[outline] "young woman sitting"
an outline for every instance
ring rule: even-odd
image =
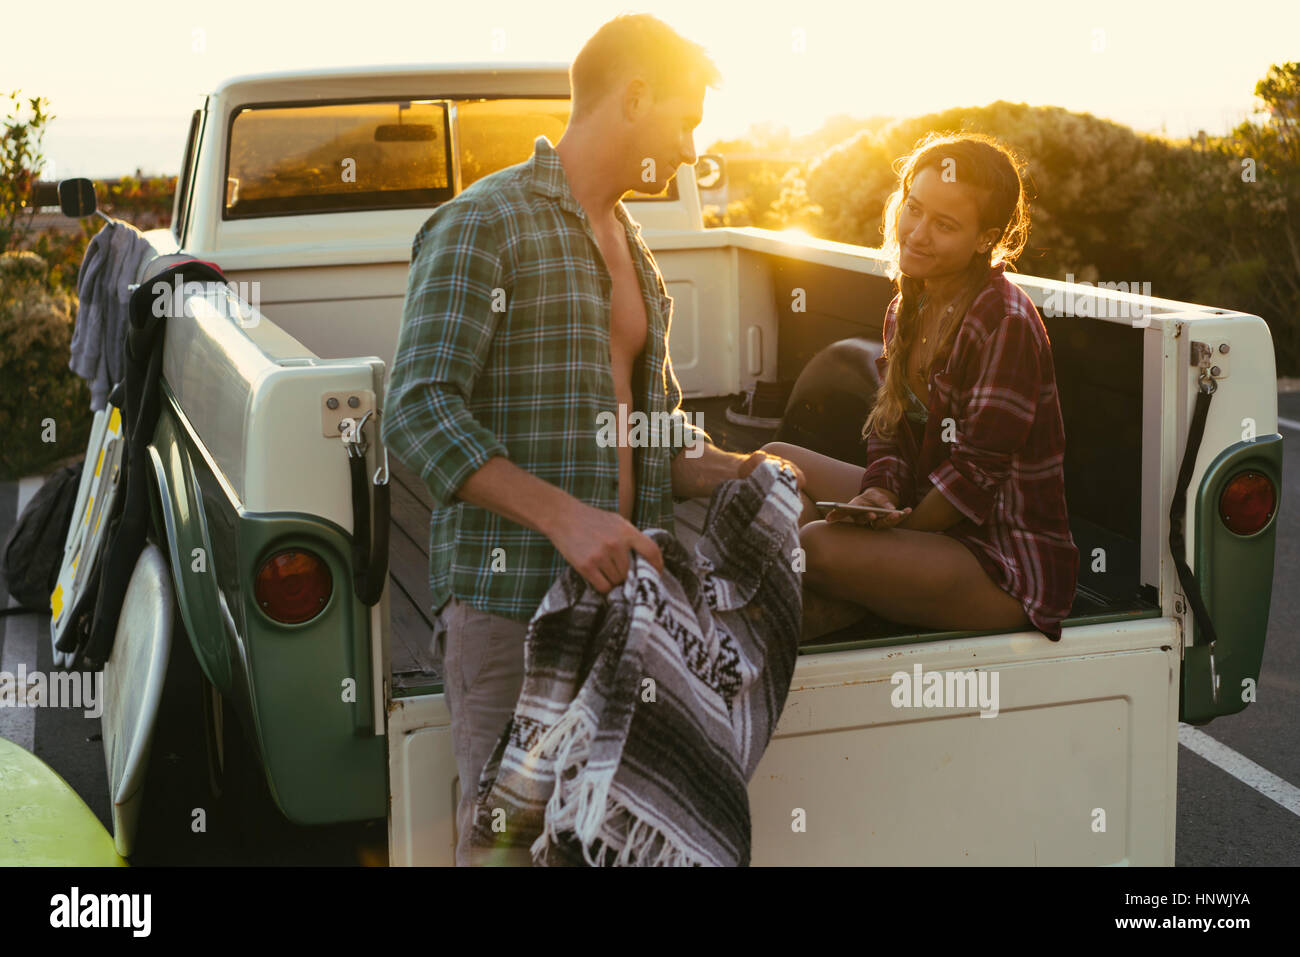
[[[884,354],[876,361],[882,383],[863,431],[869,448],[867,469],[786,443],[769,443],[764,450],[798,463],[806,478],[799,532],[806,559],[805,586],[815,592],[862,605],[895,622],[941,630],[994,630],[1031,626],[1056,641],[1074,598],[1079,556],[1069,528],[1063,477],[1064,437],[1049,340],[1031,299],[1003,274],[1025,245],[1029,212],[1017,163],[1005,148],[985,136],[931,136],[904,159],[897,188],[885,206],[884,233],[898,292],[883,317]],[[898,510],[866,518],[837,508],[821,520],[814,503],[821,499]]]

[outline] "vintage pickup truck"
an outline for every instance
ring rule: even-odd
[[[559,140],[569,112],[566,67],[546,64],[326,70],[233,78],[201,101],[191,119],[170,229],[147,233],[158,257],[182,253],[223,270],[234,310],[192,290],[167,317],[160,386],[161,414],[147,448],[153,524],[127,594],[110,661],[104,741],[114,795],[117,851],[130,856],[138,829],[165,826],[138,812],[168,657],[192,651],[203,676],[191,714],[205,718],[213,788],[229,797],[234,766],[251,767],[283,817],[301,826],[387,817],[391,864],[451,864],[458,782],[441,682],[428,657],[434,610],[428,601],[429,489],[384,450],[377,425],[403,313],[412,240],[433,209],[488,173],[528,158],[537,135]],[[1067,497],[1081,564],[1074,609],[1057,644],[1035,632],[931,633],[868,616],[803,642],[784,714],[751,785],[754,864],[1173,864],[1178,724],[1234,714],[1253,699],[1268,618],[1281,467],[1272,340],[1260,317],[1107,288],[1013,275],[1041,311],[1053,345],[1067,440]],[[695,171],[684,166],[664,194],[626,198],[673,297],[670,352],[688,411],[698,412],[716,444],[746,453],[776,438],[863,463],[858,433],[872,398],[883,313],[893,291],[879,250],[752,228],[704,228]],[[94,559],[92,511],[111,507],[123,424],[106,409],[92,441],[80,513],[68,538],[68,588],[86,587],[73,566]],[[903,683],[984,673],[997,677],[997,708],[899,706]],[[756,382],[797,381],[780,430],[761,432],[732,424],[722,410]],[[1177,572],[1170,531],[1197,582],[1218,640],[1209,648]],[[698,537],[706,499],[678,501],[674,531],[688,546]],[[387,529],[387,586],[372,605],[355,564],[382,570]],[[1205,418],[1199,448],[1185,455],[1197,408]],[[1186,505],[1170,518],[1181,479]]]

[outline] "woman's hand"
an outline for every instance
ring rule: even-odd
[[[841,509],[832,509],[826,516],[825,520],[829,523],[846,521],[876,529],[886,529],[895,526],[911,513],[911,508],[907,508],[895,515],[867,515],[848,513]],[[860,505],[896,509],[898,505],[898,497],[889,490],[878,487],[870,487],[845,504]]]

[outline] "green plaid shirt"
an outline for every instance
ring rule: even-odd
[[[435,210],[415,237],[402,324],[382,419],[382,437],[392,453],[422,477],[436,502],[431,518],[430,579],[434,612],[452,595],[478,609],[527,622],[567,562],[544,535],[454,496],[466,478],[497,454],[592,506],[618,512],[618,448],[597,441],[601,412],[617,413],[610,354],[611,281],[586,215],[570,191],[559,157],[546,137],[538,137],[532,159],[487,176]],[[654,435],[646,447],[635,447],[635,526],[674,531],[670,464],[695,430],[680,409],[681,390],[666,352],[672,300],[637,224],[619,201],[615,212],[624,225],[644,299],[648,325],[646,344],[632,382],[636,410],[647,413]]]

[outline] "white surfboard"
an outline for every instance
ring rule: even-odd
[[[57,644],[71,622],[71,611],[85,592],[101,555],[107,535],[106,517],[110,514],[121,488],[121,461],[125,446],[120,410],[110,404],[95,414],[75,506],[65,542],[64,553],[56,585],[51,594],[51,638],[54,662],[58,667],[67,668],[73,664],[73,653],[58,651]]]
[[[117,853],[128,858],[134,849],[154,729],[159,710],[171,647],[174,602],[167,563],[159,547],[149,542],[142,551],[128,585],[112,650],[104,666],[102,732],[110,794],[113,802],[114,843]]]

